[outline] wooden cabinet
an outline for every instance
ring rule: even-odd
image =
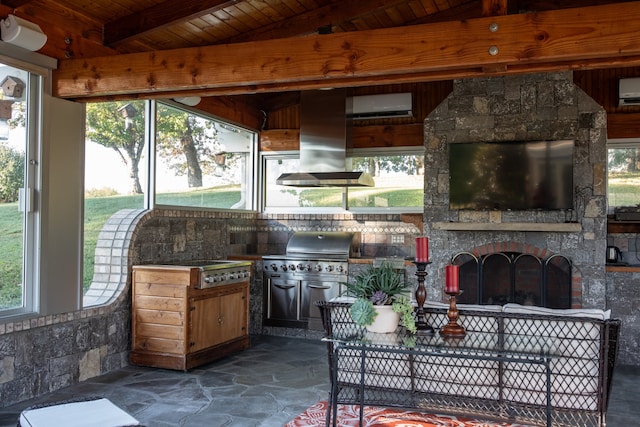
[[[197,267],[164,266],[134,266],[132,285],[132,351],[129,358],[132,364],[172,369],[186,370],[249,347],[248,323],[249,281],[224,285],[203,289],[195,288],[200,280],[200,271]]]
[[[607,231],[609,234],[624,233],[640,233],[640,221],[617,221],[609,219],[607,223]]]

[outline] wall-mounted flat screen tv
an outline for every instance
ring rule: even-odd
[[[530,141],[455,143],[449,144],[450,196],[450,209],[485,210],[548,210],[573,209],[573,162],[574,140],[557,140],[555,141]]]

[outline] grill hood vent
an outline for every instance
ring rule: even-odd
[[[347,157],[347,142],[351,141],[351,129],[350,120],[347,116],[347,102],[346,91],[342,89],[321,91],[301,91],[300,120],[300,172],[294,173],[286,173],[277,178],[276,183],[280,185],[303,187],[316,187],[327,186],[338,187],[361,186],[373,186],[374,182],[371,176],[364,172],[351,171],[351,159]]]

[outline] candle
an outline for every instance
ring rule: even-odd
[[[418,262],[428,262],[429,260],[428,241],[428,237],[416,237],[416,255],[415,260]]]
[[[459,265],[446,265],[445,268],[445,293],[459,293]]]

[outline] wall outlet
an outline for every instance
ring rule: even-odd
[[[403,234],[393,234],[391,237],[391,243],[394,244],[403,244],[405,243],[405,239]]]

